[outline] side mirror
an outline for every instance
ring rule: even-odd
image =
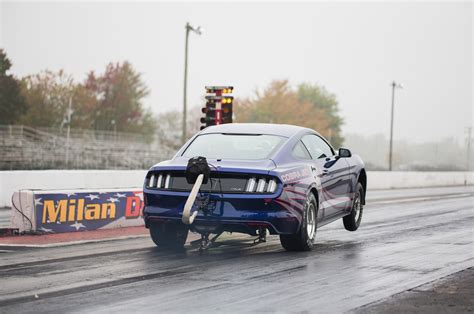
[[[339,148],[338,156],[341,158],[347,158],[352,157],[352,154],[350,150],[346,148]]]

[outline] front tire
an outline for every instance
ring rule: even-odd
[[[345,229],[349,231],[356,231],[360,225],[362,217],[363,209],[362,199],[364,191],[363,186],[358,182],[356,192],[354,198],[351,211],[349,215],[343,217],[343,221]]]
[[[171,250],[175,249],[176,250],[183,249],[185,243],[187,238],[188,232],[189,231],[187,226],[181,223],[163,223],[159,224],[153,224],[149,226],[150,236],[153,241],[159,248]]]
[[[298,233],[290,235],[280,235],[280,240],[281,244],[285,250],[290,251],[310,251],[313,246],[316,234],[317,226],[317,221],[318,207],[316,199],[314,195],[310,192],[306,200],[304,211],[303,219]]]

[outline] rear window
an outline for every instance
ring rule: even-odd
[[[286,138],[274,135],[254,134],[204,134],[195,138],[188,148],[184,151],[183,156],[187,157],[202,156],[211,159],[230,159],[251,160],[266,159],[283,143]]]

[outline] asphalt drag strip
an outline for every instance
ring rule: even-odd
[[[423,313],[429,314],[436,313],[472,313],[474,310],[474,269],[473,267],[464,270],[434,281],[392,296],[388,298],[362,307],[354,311],[356,313]]]
[[[342,222],[335,222],[318,230],[316,245],[312,252],[286,252],[281,248],[278,237],[269,235],[267,243],[255,245],[251,236],[226,235],[219,239],[216,246],[203,254],[189,244],[183,252],[164,252],[157,249],[148,237],[81,244],[59,247],[22,249],[0,254],[0,312],[124,312],[189,311],[194,312],[281,311],[340,312],[357,310],[403,292],[466,269],[473,266],[472,226],[474,221],[474,198],[461,191],[459,197],[385,204],[370,203],[365,207],[362,226],[357,232],[347,232],[342,226]]]

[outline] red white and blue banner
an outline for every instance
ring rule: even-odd
[[[143,190],[137,189],[78,190],[50,191],[42,191],[31,190],[16,192],[13,198],[12,227],[18,228],[22,231],[33,231],[49,233],[72,232],[134,226],[139,226],[145,224],[142,217],[143,201]]]

